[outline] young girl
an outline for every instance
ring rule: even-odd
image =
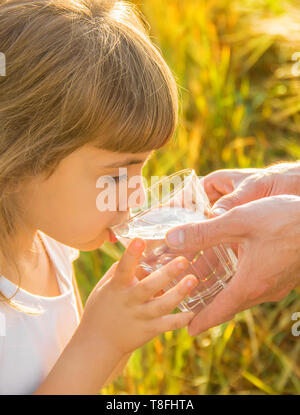
[[[79,250],[96,250],[106,240],[114,241],[108,228],[127,219],[128,211],[119,210],[102,212],[95,206],[99,190],[95,185],[100,176],[118,177],[118,167],[127,167],[127,177],[140,176],[143,165],[153,150],[162,147],[173,136],[177,119],[177,93],[176,82],[158,50],[151,44],[143,18],[134,6],[122,1],[102,0],[0,0],[0,50],[6,57],[6,76],[0,77],[0,308],[2,327],[0,339],[0,393],[5,394],[94,394],[120,374],[132,351],[162,332],[186,326],[194,313],[170,313],[197,283],[195,277],[189,274],[175,287],[162,295],[156,294],[187,267],[186,258],[177,258],[146,278],[138,280],[135,275],[138,263],[144,249],[144,240],[134,239],[122,257],[100,281],[89,296],[83,314],[71,262],[79,256]],[[133,190],[128,189],[128,198]]]

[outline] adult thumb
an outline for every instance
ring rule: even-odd
[[[235,220],[229,212],[227,214],[219,217],[196,223],[191,223],[178,226],[169,230],[166,235],[165,241],[169,247],[186,251],[193,252],[198,249],[206,249],[220,244],[221,243],[233,243],[239,241],[238,237],[243,230],[239,221]]]

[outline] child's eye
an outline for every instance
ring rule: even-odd
[[[112,177],[117,183],[122,180],[128,177],[125,175],[122,176],[112,176]]]

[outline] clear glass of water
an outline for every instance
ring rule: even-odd
[[[115,235],[126,248],[134,237],[140,237],[147,243],[140,262],[140,266],[145,273],[151,273],[180,255],[189,259],[189,267],[163,290],[166,291],[174,286],[186,275],[193,274],[198,278],[199,283],[185,299],[177,307],[182,311],[190,311],[197,312],[211,301],[226,285],[236,270],[237,258],[229,245],[219,245],[208,249],[202,250],[195,246],[195,250],[187,252],[177,249],[171,249],[165,242],[165,235],[171,229],[179,225],[190,223],[196,223],[209,220],[211,208],[209,200],[204,190],[202,177],[198,177],[193,169],[184,169],[153,184],[145,190],[145,203],[136,210],[130,210],[130,219],[124,223],[115,226],[111,228]]]

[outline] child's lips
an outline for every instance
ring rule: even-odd
[[[118,240],[114,233],[110,228],[109,230],[109,240],[111,243],[115,243],[119,241]]]

